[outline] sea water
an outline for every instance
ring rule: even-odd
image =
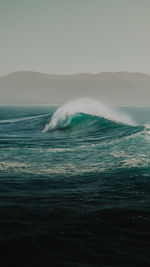
[[[60,107],[49,106],[39,107],[0,107],[0,246],[2,266],[138,266],[150,266],[149,248],[150,232],[150,107],[127,107],[111,108],[96,100],[88,99],[80,99],[68,103]]]

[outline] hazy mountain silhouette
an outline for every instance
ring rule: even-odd
[[[91,97],[96,98],[104,102],[110,103],[114,105],[150,105],[150,76],[142,73],[138,73],[118,72],[115,73],[105,72],[94,74],[87,73],[70,75],[51,75],[35,72],[26,72],[22,71],[9,74],[5,76],[0,77],[0,104],[39,104],[60,103],[65,102],[71,99],[83,97]]]

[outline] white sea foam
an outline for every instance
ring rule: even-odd
[[[134,167],[138,168],[145,167],[149,166],[150,161],[149,157],[148,159],[145,155],[141,155],[142,154],[138,155],[134,155],[134,157],[129,156],[123,160],[123,167],[133,168]]]
[[[5,162],[0,162],[0,169],[1,171],[5,171],[9,169],[18,169],[19,167],[19,170],[22,169],[28,168],[29,166],[29,165],[24,163],[18,162],[9,162],[3,161]]]
[[[62,106],[57,109],[52,118],[49,124],[46,125],[43,131],[44,132],[46,132],[50,130],[57,129],[61,127],[66,126],[70,123],[71,119],[71,116],[77,114],[77,113],[81,113],[103,117],[107,119],[111,120],[125,124],[131,125],[135,125],[134,121],[128,116],[124,114],[121,113],[113,108],[111,108],[105,105],[99,101],[92,99],[86,98],[84,99],[75,100],[70,102],[69,102]]]
[[[43,117],[50,115],[51,114],[44,114],[40,115],[27,117],[23,117],[14,119],[3,120],[0,120],[0,124],[12,123],[28,120],[30,120]]]

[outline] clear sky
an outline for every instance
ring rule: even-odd
[[[0,0],[0,75],[11,72],[23,70],[38,71],[48,73],[58,73],[62,74],[83,72],[118,71],[146,72],[150,74],[150,0]]]

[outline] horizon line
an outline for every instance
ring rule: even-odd
[[[5,77],[8,76],[12,74],[25,73],[32,73],[44,75],[55,76],[68,76],[85,75],[91,75],[106,74],[104,73],[109,74],[117,74],[121,73],[132,74],[142,74],[148,76],[150,76],[150,74],[144,72],[134,71],[108,71],[92,72],[83,72],[67,73],[61,74],[53,73],[49,73],[31,70],[19,70],[17,71],[9,72],[5,74],[0,75],[0,79],[1,77]]]

